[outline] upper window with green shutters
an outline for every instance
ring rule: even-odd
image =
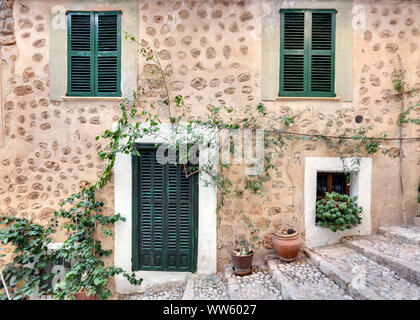
[[[121,12],[112,11],[100,12],[74,12],[70,11],[67,13],[68,31],[68,83],[67,96],[97,96],[106,97],[121,96],[120,80],[121,46],[120,28],[121,22]]]
[[[301,9],[280,9],[281,20],[280,69],[280,82],[279,95],[285,97],[335,97],[334,71],[335,67],[335,10]]]

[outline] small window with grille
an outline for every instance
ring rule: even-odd
[[[345,194],[349,195],[349,183],[346,176],[343,172],[317,172],[317,200],[326,198],[325,197],[326,192],[335,192],[341,194]]]

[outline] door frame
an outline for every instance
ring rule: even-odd
[[[130,273],[132,269],[132,166],[131,155],[117,153],[114,168],[114,212],[120,214],[127,221],[118,221],[115,225],[114,256],[114,265],[121,268]],[[197,255],[197,267],[196,274],[215,274],[217,270],[217,191],[215,187],[207,183],[210,179],[206,173],[200,171],[198,179],[199,194],[198,199],[198,232]],[[121,274],[115,276],[115,288],[118,293],[131,293],[140,292],[151,285],[167,283],[173,281],[184,281],[192,272],[166,271],[134,271],[135,275],[143,279],[142,284],[138,286],[130,284]],[[199,162],[200,166],[212,163],[217,169],[218,155],[219,148],[217,144],[204,142],[199,148]],[[167,143],[172,133],[172,127],[170,123],[159,124],[159,136],[152,135],[136,140],[137,143]],[[217,130],[205,128],[194,128],[194,130],[201,131],[204,137],[213,137],[218,134]],[[113,127],[117,129],[117,123]]]

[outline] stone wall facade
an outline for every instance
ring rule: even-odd
[[[0,151],[0,215],[13,214],[43,223],[49,219],[60,201],[99,177],[104,166],[96,154],[104,146],[93,138],[109,128],[118,118],[120,101],[113,99],[67,99],[52,101],[49,97],[50,79],[49,34],[51,9],[56,5],[64,6],[72,1],[23,0],[18,2],[4,1],[0,16],[0,35],[2,63],[2,93],[0,138],[4,139]],[[152,1],[138,0],[138,38],[160,50],[162,64],[169,75],[169,87],[171,94],[183,94],[187,107],[186,119],[205,118],[211,108],[223,104],[234,107],[239,111],[254,108],[261,101],[262,30],[263,6],[272,1],[235,0],[227,1]],[[332,126],[338,111],[346,111],[345,123],[356,127],[355,116],[363,116],[362,125],[372,125],[376,133],[387,131],[389,137],[398,137],[398,128],[395,124],[401,104],[386,97],[393,92],[391,72],[399,67],[398,53],[406,70],[407,82],[415,87],[420,88],[419,22],[420,6],[419,1],[372,1],[354,0],[355,16],[363,14],[365,26],[353,27],[353,80],[353,102],[345,102],[335,99],[288,100],[264,101],[270,114],[286,114],[288,106],[296,110],[310,109],[299,120],[293,131],[315,133]],[[230,196],[225,205],[231,210],[240,210],[256,222],[262,240],[256,253],[255,262],[260,263],[264,255],[272,252],[270,230],[291,220],[304,237],[304,157],[336,157],[324,144],[312,140],[296,143],[291,153],[272,160],[279,169],[264,185],[269,202],[265,203],[256,195]],[[373,234],[378,227],[403,223],[399,182],[398,159],[376,153],[373,157],[371,218]],[[415,215],[420,163],[420,141],[404,142],[404,189],[408,219]],[[221,244],[233,244],[232,226],[228,216],[222,213],[218,235],[219,242],[218,265],[220,271],[229,259],[228,253]],[[113,213],[113,182],[105,187],[99,196],[106,202],[106,213]],[[142,83],[151,66],[139,57],[138,62],[138,84]],[[239,184],[244,180],[242,169],[234,167],[230,172],[232,180]],[[404,129],[404,137],[419,136],[420,130],[411,125]],[[113,247],[112,239],[104,239],[105,247]],[[388,147],[398,148],[398,141],[386,143]],[[292,182],[284,170],[288,161]],[[420,111],[418,106],[411,115],[418,118]],[[64,234],[56,234],[57,242]],[[270,229],[264,228],[270,220]]]

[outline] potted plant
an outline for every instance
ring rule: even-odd
[[[236,275],[246,275],[252,273],[252,267],[253,255],[254,253],[249,244],[246,240],[242,240],[239,244],[239,248],[234,249],[230,251],[230,253],[233,265],[233,269]]]
[[[316,224],[321,227],[325,227],[329,228],[334,232],[339,231],[337,230],[343,231],[361,223],[362,219],[362,207],[359,207],[356,202],[357,197],[351,197],[345,194],[339,194],[335,192],[328,193],[327,191],[325,198],[317,201],[316,206]]]
[[[252,273],[252,264],[255,246],[254,242],[258,241],[259,237],[258,238],[259,229],[254,228],[254,224],[249,218],[242,214],[238,214],[235,210],[235,213],[231,214],[232,222],[232,226],[234,233],[235,237],[235,241],[234,248],[229,251],[233,265],[233,270],[235,274],[240,275],[246,275]],[[241,234],[237,228],[242,225],[243,226],[244,232]],[[234,216],[240,217],[239,219],[235,219]]]
[[[289,262],[294,261],[298,255],[302,244],[301,239],[300,233],[296,231],[292,228],[288,228],[278,232],[272,232],[272,243],[275,250],[280,259],[284,261]]]
[[[269,222],[273,225],[271,235],[271,242],[274,249],[279,258],[284,261],[289,262],[294,261],[297,257],[300,251],[302,244],[301,237],[300,233],[295,230],[297,229],[293,226],[296,221],[294,214],[290,216],[290,222],[286,222],[285,224],[279,223],[275,223]],[[269,215],[270,219],[271,217],[270,213]]]

